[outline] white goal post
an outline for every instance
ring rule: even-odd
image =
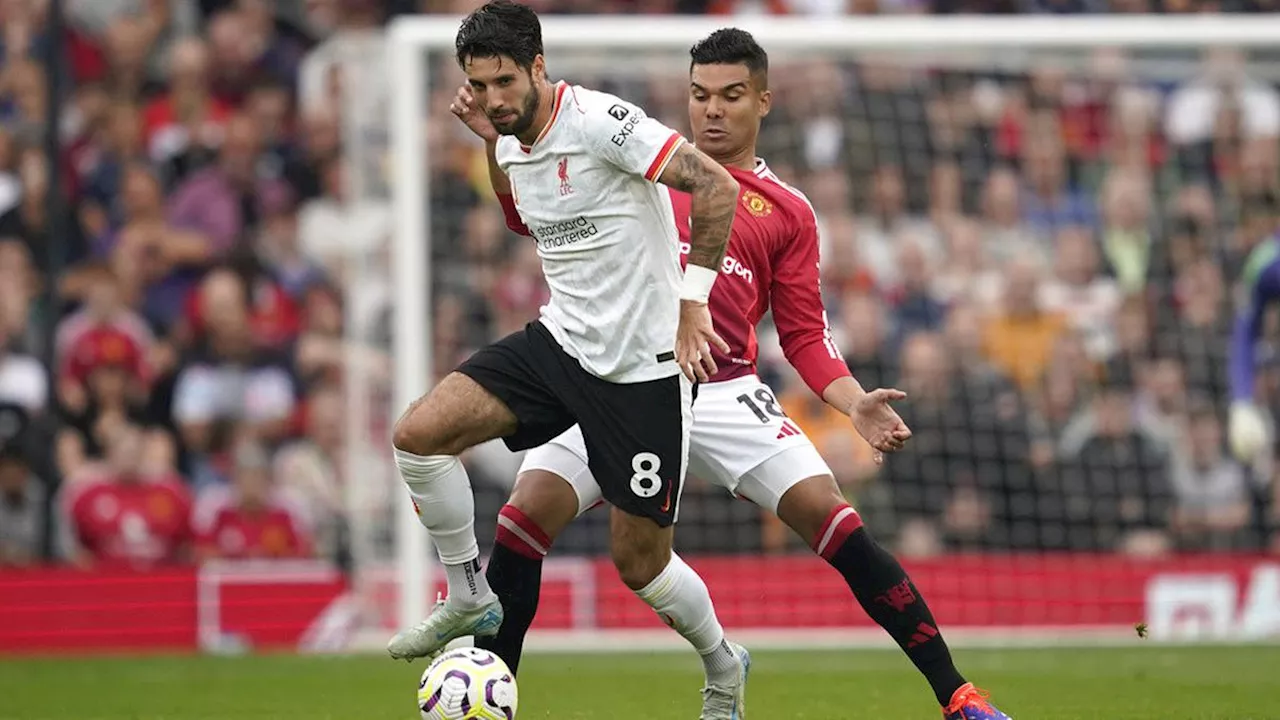
[[[679,69],[687,68],[689,46],[716,29],[730,24],[750,31],[769,53],[881,51],[941,54],[980,50],[1003,52],[1046,50],[1082,50],[1107,46],[1144,49],[1233,47],[1238,48],[1268,48],[1280,41],[1280,17],[1264,15],[1238,16],[1176,16],[873,17],[652,17],[630,15],[613,17],[543,17],[543,38],[549,60],[554,67],[561,53],[597,50],[611,62],[628,63],[630,52],[664,52]],[[428,144],[423,131],[430,92],[428,59],[431,52],[451,63],[459,18],[451,16],[401,16],[389,27],[387,52],[391,94],[391,167],[394,216],[392,257],[395,312],[394,337],[394,414],[425,392],[432,373],[432,340],[429,202]],[[402,625],[418,621],[428,609],[428,572],[435,561],[408,503],[401,503],[397,518],[397,563],[401,577],[398,607]]]

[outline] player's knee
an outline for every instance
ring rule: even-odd
[[[796,484],[785,492],[779,502],[777,513],[779,518],[790,527],[806,542],[811,542],[822,529],[833,511],[848,504],[831,475],[821,475],[808,478]]]
[[[670,561],[670,550],[646,554],[638,552],[634,548],[613,552],[613,559],[620,578],[627,587],[633,590],[640,590],[650,584],[662,571]]]
[[[578,514],[579,500],[572,486],[560,476],[545,470],[531,470],[520,474],[507,504],[517,510],[535,524],[552,542]]]
[[[395,424],[392,438],[393,446],[399,451],[421,456],[457,454],[444,451],[440,433],[435,430],[429,414],[426,410],[427,402],[423,401],[410,408]]]
[[[614,521],[611,542],[611,552],[614,564],[623,583],[633,590],[639,590],[645,587],[663,571],[671,560],[671,528],[662,528],[648,518],[635,518],[621,523]],[[615,517],[620,511],[615,510]]]
[[[496,437],[504,437],[516,431],[517,420],[508,408],[470,377],[454,371],[448,375],[425,397],[412,405],[397,422],[393,430],[393,445],[401,451],[423,456],[438,455],[457,455],[469,448]]]

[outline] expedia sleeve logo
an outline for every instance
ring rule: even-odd
[[[611,137],[611,141],[615,146],[622,147],[632,135],[637,125],[643,119],[644,115],[641,111],[632,112],[627,108],[620,105],[614,105],[609,111],[610,115],[620,121],[627,119],[618,132]]]

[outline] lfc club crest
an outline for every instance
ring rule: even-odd
[[[566,157],[560,159],[557,172],[559,183],[559,193],[562,197],[573,193],[573,189],[570,183],[567,164],[569,159]]]

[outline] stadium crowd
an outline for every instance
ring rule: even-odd
[[[1232,51],[1209,52],[1181,81],[1148,81],[1120,51],[1097,52],[1080,73],[1046,67],[1023,74],[809,57],[778,64],[761,150],[776,172],[809,194],[824,233],[822,278],[833,332],[854,374],[866,386],[897,386],[910,394],[901,411],[915,433],[908,449],[878,466],[844,419],[807,392],[764,333],[761,365],[789,413],[814,439],[870,525],[909,556],[959,549],[1157,553],[1203,549],[1280,549],[1271,453],[1243,466],[1224,450],[1228,336],[1239,303],[1232,290],[1250,249],[1275,232],[1280,216],[1280,91]],[[368,430],[388,451],[350,463],[343,384],[355,361],[384,385],[390,376],[390,297],[361,280],[359,264],[383,247],[391,225],[385,206],[350,197],[340,114],[344,85],[327,64],[326,37],[376,27],[396,12],[465,10],[467,2],[345,0],[66,0],[66,32],[50,37],[44,0],[0,1],[0,566],[44,562],[153,565],[210,557],[346,557],[349,543],[347,483],[387,478],[359,509],[385,528],[398,498],[384,426]],[[487,188],[482,153],[445,111],[458,76],[444,69],[429,111],[435,366],[448,369],[472,350],[530,320],[546,297],[533,244],[509,234]],[[1272,2],[1167,0],[709,0],[565,0],[531,3],[541,10],[707,13],[1260,11]],[[695,484],[686,492],[679,541],[686,552],[784,551],[802,546],[755,509]],[[678,73],[643,79],[570,78],[624,94],[676,128],[684,128],[684,81]],[[47,57],[55,47],[66,74],[58,141],[63,203],[49,203]],[[490,523],[513,478],[510,459],[482,454],[471,458],[481,520]],[[1259,398],[1280,410],[1280,364],[1268,361],[1259,376]],[[568,550],[599,552],[598,518],[559,541]],[[356,334],[347,325],[357,302],[374,331]]]

